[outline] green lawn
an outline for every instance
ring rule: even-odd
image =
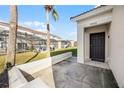
[[[32,52],[27,52],[25,53],[20,53],[16,54],[16,64],[19,65],[17,64],[21,64],[25,63],[30,62],[41,59],[48,57],[47,54],[47,52],[43,52],[36,54],[38,53]],[[50,55],[53,56],[64,53],[68,52],[72,52],[73,57],[74,56],[77,56],[77,48],[67,48],[65,49],[64,47],[63,49],[59,49],[55,51],[52,51],[51,50]],[[6,56],[0,56],[0,72],[3,70],[5,61],[6,60]]]

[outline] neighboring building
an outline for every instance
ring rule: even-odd
[[[47,33],[40,31],[33,30],[25,27],[19,26],[18,25],[17,38],[17,43],[16,47],[18,52],[20,52],[28,50],[41,50],[39,51],[44,50],[42,51],[46,50],[46,49]],[[0,22],[0,53],[6,53],[8,37],[9,29],[9,24],[7,23]],[[71,42],[67,40],[63,40],[58,36],[51,34],[51,46],[50,44],[51,50],[53,50],[59,48],[66,48],[63,46],[66,46]],[[59,46],[59,44],[61,44],[62,42],[62,46]]]
[[[70,46],[76,47],[77,46],[77,42],[73,40],[70,40]]]
[[[124,18],[123,20],[124,14],[124,6],[100,6],[91,10],[76,16],[70,18],[72,20],[77,22],[77,40],[78,54],[77,61],[80,63],[87,64],[88,62],[91,63],[100,64],[101,66],[107,64],[109,64],[109,66],[113,73],[116,79],[119,86],[120,87],[124,87]]]

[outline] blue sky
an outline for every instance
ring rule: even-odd
[[[76,23],[71,21],[70,18],[71,17],[81,13],[89,10],[95,7],[95,5],[55,5],[54,7],[59,15],[59,19],[58,21],[54,21],[52,17],[50,15],[50,19],[51,33],[52,33],[61,37],[64,39],[75,40],[77,39],[76,28]],[[18,21],[19,25],[20,25],[31,28],[36,30],[45,31],[46,27],[45,26],[45,14],[44,7],[41,5],[19,5],[18,8]],[[1,10],[0,17],[0,21],[5,22],[9,22],[9,6],[3,6],[5,5],[1,6],[0,7],[0,12]]]

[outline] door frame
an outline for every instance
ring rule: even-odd
[[[105,32],[105,63],[110,61],[110,35],[109,28],[109,24],[105,25],[103,25],[91,28],[85,28],[84,31],[84,36],[83,45],[83,49],[84,53],[83,51],[84,55],[84,63],[87,62],[91,62],[90,55],[90,41],[89,43],[90,39],[89,41],[90,37],[90,34],[95,33]]]
[[[106,42],[106,37],[105,32],[98,32],[94,33],[90,33],[89,36],[89,50],[90,54],[89,52],[89,58],[94,61],[103,62],[104,64],[105,60],[105,53],[106,55],[105,51],[106,52],[105,48],[106,50],[106,46],[105,42],[106,44],[105,40]],[[98,33],[99,35],[102,34],[103,34],[104,38],[103,37],[104,41],[103,43],[104,43],[102,47],[103,47],[103,57],[102,55],[103,59],[95,58],[90,58],[92,57],[91,50],[92,49],[91,46],[91,35],[97,35]],[[101,50],[100,52],[102,52]],[[97,51],[97,50],[96,49],[96,51]],[[99,50],[98,49],[98,51],[99,51]]]

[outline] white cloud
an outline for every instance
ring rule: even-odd
[[[22,26],[34,29],[38,31],[41,31],[46,32],[46,24],[42,22],[38,21],[26,21],[24,22],[19,23],[22,25]],[[57,31],[54,25],[52,24],[50,24],[50,32],[56,35],[60,33],[59,32],[58,29]]]
[[[73,36],[77,35],[77,31],[74,31],[68,34],[69,36]]]
[[[31,28],[37,30],[42,31],[46,30],[46,24],[42,22],[38,21],[27,21],[19,23],[23,26]]]
[[[0,22],[2,22],[4,21],[0,19]]]
[[[46,27],[45,23],[37,21],[28,21],[21,23],[25,26],[32,26],[36,28],[39,27],[45,28]]]
[[[46,32],[46,29],[42,29],[41,30],[40,28],[35,30],[39,31]]]
[[[41,30],[44,29],[46,30],[46,23],[45,23],[38,21],[27,21],[19,23],[23,26],[27,26],[32,28],[33,26],[33,28]],[[56,31],[55,27],[51,24],[50,25],[51,31],[56,32]]]
[[[23,25],[30,26],[32,25],[32,22],[24,22]]]
[[[54,26],[51,24],[50,25],[51,29],[55,31],[56,30]]]
[[[96,8],[100,6],[101,5],[97,5],[93,8]]]
[[[67,36],[63,37],[69,40],[77,40],[77,31],[73,31],[72,32],[68,32],[64,33],[68,35]]]

